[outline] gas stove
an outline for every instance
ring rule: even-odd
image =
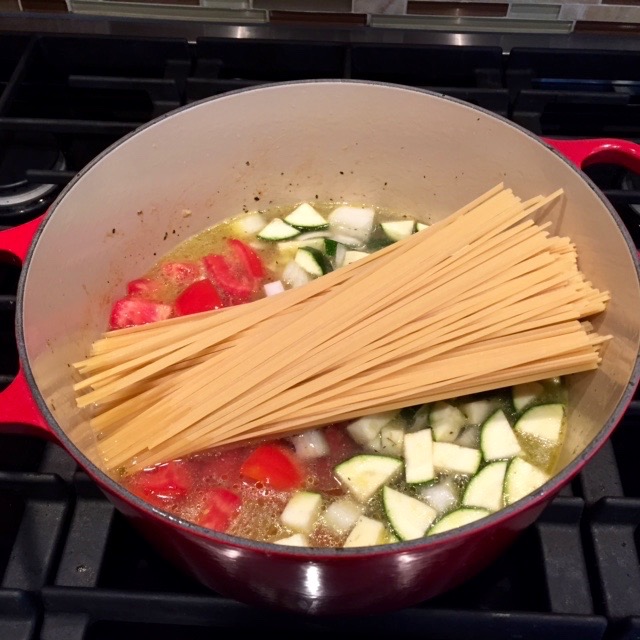
[[[476,578],[438,598],[383,616],[317,619],[256,609],[212,593],[168,564],[142,539],[60,447],[28,436],[0,435],[0,639],[89,640],[144,637],[193,639],[210,638],[212,633],[253,630],[303,634],[307,637],[343,633],[446,638],[548,638],[569,636],[584,639],[622,640],[640,637],[640,476],[638,468],[640,402],[634,399],[609,442],[504,556]],[[621,137],[640,143],[640,50],[597,39],[597,48],[557,45],[504,47],[503,38],[463,38],[465,45],[440,36],[427,42],[412,35],[368,38],[359,31],[306,31],[293,37],[288,29],[208,28],[194,38],[141,35],[56,35],[44,32],[0,33],[0,228],[11,227],[39,216],[73,175],[117,139],[147,121],[193,101],[265,82],[321,78],[353,78],[385,81],[430,89],[480,105],[548,138]],[[640,246],[640,177],[613,166],[599,165],[587,170],[622,217],[636,243]],[[8,386],[19,367],[13,328],[19,267],[0,262],[0,389]]]

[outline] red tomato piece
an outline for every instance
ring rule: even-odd
[[[189,284],[200,278],[202,274],[201,266],[199,263],[191,261],[183,261],[181,262],[170,262],[164,263],[161,267],[161,273],[170,283],[181,286]]]
[[[192,487],[192,479],[187,466],[180,462],[172,461],[149,469],[142,470],[133,476],[129,484],[129,488],[133,493],[157,506],[161,506],[185,497]]]
[[[211,254],[203,258],[203,262],[208,275],[228,298],[231,304],[239,304],[248,301],[256,290],[256,285],[255,280],[242,270],[231,263],[223,255]]]
[[[154,302],[140,298],[130,298],[126,297],[120,299],[115,302],[112,308],[109,325],[110,330],[117,329],[154,322],[166,319],[170,317],[172,313],[172,308],[168,305]]]
[[[240,470],[242,475],[255,481],[265,483],[277,490],[291,490],[300,487],[303,481],[303,472],[300,466],[291,453],[283,447],[276,444],[264,444],[255,449],[247,458],[242,465]]]
[[[127,284],[127,294],[131,297],[140,297],[152,300],[159,295],[162,288],[162,284],[155,280],[148,278],[139,278],[131,281]]]
[[[228,239],[228,244],[235,258],[244,268],[246,272],[254,278],[260,280],[265,276],[265,268],[261,258],[249,245],[237,239]]]
[[[182,316],[191,314],[220,308],[224,306],[223,302],[217,290],[209,280],[199,280],[190,285],[179,295],[174,304],[174,308],[176,316]]]
[[[224,532],[227,531],[234,517],[241,506],[242,502],[241,498],[235,493],[227,489],[218,487],[206,491],[204,501],[204,507],[202,512],[197,521],[201,525],[216,531]]]

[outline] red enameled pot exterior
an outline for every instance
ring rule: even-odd
[[[63,445],[119,509],[165,556],[219,593],[248,603],[302,613],[340,615],[376,613],[410,606],[460,584],[494,561],[606,441],[626,408],[637,383],[640,336],[640,293],[636,252],[621,221],[587,177],[542,140],[481,109],[435,94],[382,83],[319,81],[265,86],[197,103],[150,123],[99,156],[73,180],[43,218],[0,234],[0,251],[23,263],[16,326],[22,370],[14,383],[0,395],[0,427],[4,431],[30,429]],[[107,307],[127,279],[141,272],[171,246],[164,241],[171,227],[173,244],[246,207],[292,204],[319,195],[319,200],[363,201],[402,209],[428,222],[446,214],[502,180],[523,198],[564,187],[568,204],[553,212],[554,229],[574,238],[588,276],[600,287],[612,291],[612,302],[599,327],[615,336],[597,375],[577,376],[570,389],[572,431],[565,444],[558,473],[547,485],[513,506],[479,522],[432,538],[356,550],[301,549],[253,542],[208,531],[153,508],[127,492],[100,470],[85,416],[74,407],[68,363],[81,358],[92,340],[104,327]],[[553,145],[579,167],[595,162],[618,162],[640,173],[640,147],[620,140],[553,141]]]

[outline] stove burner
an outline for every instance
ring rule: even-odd
[[[631,191],[636,192],[640,194],[640,175],[633,173],[627,172],[624,176],[622,180],[622,189],[626,191]],[[640,195],[638,204],[630,204],[629,206],[636,214],[640,215]]]
[[[60,171],[66,169],[66,161],[57,144],[55,137],[47,134],[23,133],[11,133],[0,139],[0,220],[4,222],[22,222],[43,212],[53,200],[59,188],[57,184],[39,184],[29,181],[27,170],[51,170]]]

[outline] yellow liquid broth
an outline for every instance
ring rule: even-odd
[[[227,533],[259,541],[271,542],[293,534],[280,523],[280,514],[293,492],[279,491],[239,477],[225,479],[224,485],[242,497],[242,506]],[[153,278],[164,263],[174,261],[197,260],[211,253],[224,253],[227,238],[237,238],[249,244],[257,250],[267,269],[265,282],[280,279],[283,269],[294,255],[284,255],[278,248],[278,243],[261,241],[254,235],[237,234],[237,223],[248,213],[226,220],[186,240],[162,258],[145,276]],[[553,472],[562,444],[566,427],[566,418],[558,444],[531,437],[518,436],[524,459],[549,473]],[[202,503],[196,496],[202,495],[204,489],[217,486],[218,480],[211,484],[212,479],[198,475],[192,491],[193,497],[183,501],[165,504],[165,509],[188,520],[196,521],[202,509]],[[492,398],[503,411],[513,426],[517,417],[511,401],[510,388],[447,401],[455,405],[477,398]],[[310,545],[318,547],[341,547],[348,534],[339,535],[324,525],[321,516],[315,528],[309,536]],[[376,224],[368,246],[357,249],[372,251],[388,244],[380,226],[380,222],[407,219],[408,216],[376,208]],[[535,403],[560,403],[566,405],[567,397],[566,388],[560,379],[543,381],[545,392]],[[365,516],[387,522],[379,491],[366,505]],[[202,463],[207,462],[215,466],[215,459],[225,455],[224,451],[211,450],[186,458],[186,462]],[[296,207],[278,207],[260,212],[267,221],[277,217],[283,218]],[[346,489],[338,488],[322,495],[325,509],[333,500],[347,495]],[[458,506],[470,476],[444,474],[453,479],[459,490]],[[307,468],[302,489],[317,491],[318,478]],[[390,486],[415,497],[417,487],[405,484],[401,478]],[[314,208],[326,217],[339,203],[313,203]],[[409,428],[415,408],[402,411],[401,415]],[[172,303],[179,291],[167,290],[162,301]],[[360,453],[373,453],[364,447],[359,448],[342,459],[346,459]],[[473,446],[479,446],[479,438]]]

